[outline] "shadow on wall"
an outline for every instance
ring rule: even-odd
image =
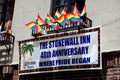
[[[1,28],[2,29],[2,27],[6,27],[4,28],[6,29],[2,31],[2,30],[0,30],[0,64],[7,64],[12,62],[13,56],[14,42],[15,38],[12,34],[11,25],[12,27],[11,23],[12,25],[12,21],[11,20],[7,20],[7,23],[6,21],[5,26],[2,25],[2,22],[0,26]]]
[[[0,44],[0,64],[8,64],[12,62],[13,54],[14,45],[12,44],[8,44],[10,45],[3,45],[1,46]]]

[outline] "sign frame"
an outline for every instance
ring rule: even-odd
[[[96,26],[98,27],[93,27],[89,28],[81,29],[79,33],[78,30],[71,31],[59,33],[55,34],[57,33],[52,34],[44,35],[38,38],[31,39],[20,41],[19,42],[19,75],[31,74],[42,73],[54,72],[63,71],[67,71],[82,70],[91,70],[98,69],[102,69],[102,62],[101,47],[101,26]],[[89,32],[93,32],[96,31],[98,32],[98,64],[94,64],[90,65],[86,64],[88,65],[79,65],[65,66],[58,66],[60,67],[56,66],[58,67],[43,68],[39,68],[27,70],[20,70],[21,68],[20,69],[21,65],[21,60],[20,62],[21,58],[21,46],[20,48],[21,44],[28,42],[37,41],[38,41],[46,39],[48,39],[60,37],[72,35],[85,33]]]

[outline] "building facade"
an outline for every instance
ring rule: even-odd
[[[120,6],[120,1],[118,0],[102,0],[98,1],[92,0],[83,0],[83,2],[78,0],[70,0],[74,2],[72,3],[77,2],[81,6],[79,10],[81,11],[82,10],[82,6],[85,2],[87,11],[87,17],[91,19],[92,21],[92,27],[101,25],[102,26],[101,41],[102,61],[102,70],[85,70],[71,71],[67,71],[44,73],[32,74],[18,76],[20,80],[64,80],[94,80],[92,79],[99,80],[119,80],[120,78],[120,42],[119,44],[120,38],[120,27],[119,29],[120,21],[120,10],[119,12]],[[15,0],[13,17],[12,22],[12,26],[11,31],[12,29],[12,35],[16,36],[15,37],[13,52],[13,54],[11,58],[11,61],[6,62],[6,60],[4,63],[1,61],[1,68],[6,65],[15,66],[13,69],[15,71],[11,71],[14,72],[17,76],[18,68],[15,67],[18,65],[19,65],[19,48],[18,41],[19,41],[30,39],[35,37],[31,36],[32,31],[24,25],[27,23],[35,20],[36,15],[41,14],[39,15],[43,18],[41,19],[45,19],[47,13],[54,15],[56,8],[59,8],[59,11],[63,10],[63,6],[67,6],[67,11],[72,11],[72,4],[69,3],[70,2],[66,0],[62,0],[65,2],[61,3],[56,3],[55,5],[55,0]],[[13,75],[9,74],[7,74],[3,75],[1,71],[1,80],[5,80],[3,78],[6,76],[10,77],[12,79]],[[1,56],[6,52],[2,52],[2,49],[4,48],[0,48],[1,50],[0,54]],[[68,4],[69,5],[63,4],[66,2],[68,2]],[[14,76],[17,77],[12,80],[14,80],[18,79],[18,77]],[[59,5],[61,6],[57,6],[57,4]],[[60,2],[59,0],[57,1]],[[1,59],[2,61],[2,56]]]

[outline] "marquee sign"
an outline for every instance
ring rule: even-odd
[[[40,38],[27,40],[19,42],[20,62],[20,66],[19,71],[20,75],[26,74],[37,73],[49,72],[56,71],[76,70],[80,70],[97,69],[101,69],[101,61],[100,44],[100,27],[96,27],[98,28],[93,28],[83,29],[79,32],[75,31],[65,32],[63,33],[53,34],[45,36],[41,36]]]

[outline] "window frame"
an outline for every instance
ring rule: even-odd
[[[60,7],[64,7],[65,6],[68,9],[65,11],[70,12],[73,11],[73,9],[71,5],[74,5],[76,3],[78,4],[77,6],[78,6],[78,9],[81,13],[83,8],[86,0],[82,0],[82,1],[79,0],[66,0],[66,3],[63,4],[60,4],[59,5],[57,4],[57,0],[52,0],[52,3],[51,3],[52,5],[51,6],[52,6],[52,9],[51,9],[51,14],[53,17],[57,9],[59,9]],[[63,0],[61,0],[62,2]],[[81,3],[80,3],[81,2]],[[79,3],[79,4],[78,3]]]
[[[14,7],[15,0],[3,0],[3,3],[0,3],[1,6],[2,4],[2,11],[0,13],[1,17],[0,20],[0,24],[2,24],[2,28],[1,31],[4,31],[5,29],[4,25],[5,27],[5,23],[8,17],[8,15],[11,11],[13,12],[9,15],[13,15]],[[14,5],[13,6],[11,9],[10,5]],[[8,9],[10,6],[10,10]],[[12,21],[12,16],[11,19]]]

